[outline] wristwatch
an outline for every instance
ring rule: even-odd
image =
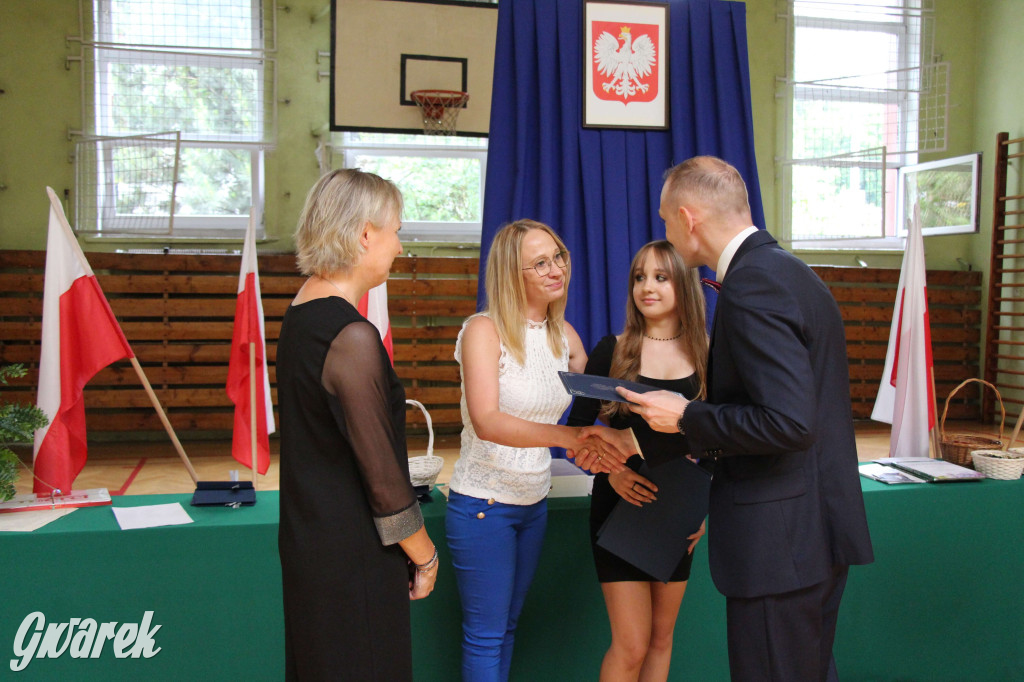
[[[685,430],[683,421],[685,413],[685,407],[683,411],[680,415],[677,421],[677,429],[680,434],[685,435]]]

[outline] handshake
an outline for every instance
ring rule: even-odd
[[[578,429],[575,447],[566,446],[566,456],[575,460],[576,466],[594,473],[616,473],[625,469],[625,463],[630,456],[638,452],[630,430],[618,430],[605,426],[595,425]]]

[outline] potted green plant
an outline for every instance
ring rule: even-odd
[[[21,463],[18,457],[8,446],[15,443],[32,443],[34,431],[48,423],[48,418],[37,406],[21,403],[0,403],[0,502],[7,501],[15,495],[15,487]],[[0,367],[0,384],[7,385],[9,379],[25,376],[27,371],[21,363]]]

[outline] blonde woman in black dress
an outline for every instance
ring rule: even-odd
[[[358,313],[356,306],[365,293],[386,280],[394,258],[402,252],[399,236],[402,196],[393,183],[372,174],[350,169],[325,174],[310,191],[295,234],[299,268],[308,278],[285,314],[278,344],[277,371],[281,432],[279,549],[282,569],[287,680],[342,679],[388,682],[412,679],[410,601],[429,595],[438,571],[437,552],[424,527],[418,501],[409,480],[405,434],[405,392],[393,370],[377,329]]]
[[[649,242],[638,251],[631,264],[625,328],[621,334],[605,336],[590,353],[585,373],[631,380],[696,398],[704,395],[708,342],[705,326],[705,305],[697,270],[687,268],[669,241]],[[662,681],[668,678],[675,623],[687,585],[693,550],[705,528],[690,537],[689,549],[667,584],[660,582],[596,544],[596,533],[620,498],[639,506],[656,498],[658,487],[637,472],[641,458],[635,454],[621,473],[595,475],[590,520],[593,555],[611,625],[612,642],[602,661],[600,680],[604,682],[633,680]],[[587,426],[599,418],[617,430],[651,431],[645,420],[627,410],[625,403],[576,398],[567,425]],[[685,442],[680,434],[677,449],[657,454],[661,458],[668,456],[686,457]]]

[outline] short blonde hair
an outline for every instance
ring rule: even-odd
[[[403,205],[401,192],[394,183],[377,175],[355,169],[340,169],[323,175],[309,191],[294,234],[298,268],[306,276],[327,274],[347,270],[355,264],[364,251],[359,242],[360,233],[367,222],[380,230],[389,220],[400,219]]]
[[[690,203],[700,204],[711,211],[722,215],[750,213],[748,194],[744,180],[736,168],[721,159],[711,156],[698,156],[690,159],[668,170],[665,175],[665,184],[668,192],[680,206]]]
[[[525,359],[526,296],[521,249],[524,237],[530,230],[542,230],[552,237],[559,249],[568,256],[568,249],[552,228],[538,221],[523,219],[505,225],[495,234],[487,258],[485,274],[485,288],[487,299],[487,311],[497,330],[500,341],[521,365]],[[563,353],[564,319],[569,282],[571,277],[571,262],[567,262],[565,273],[565,284],[560,298],[548,304],[547,315],[547,332],[549,346],[554,356],[558,357]]]

